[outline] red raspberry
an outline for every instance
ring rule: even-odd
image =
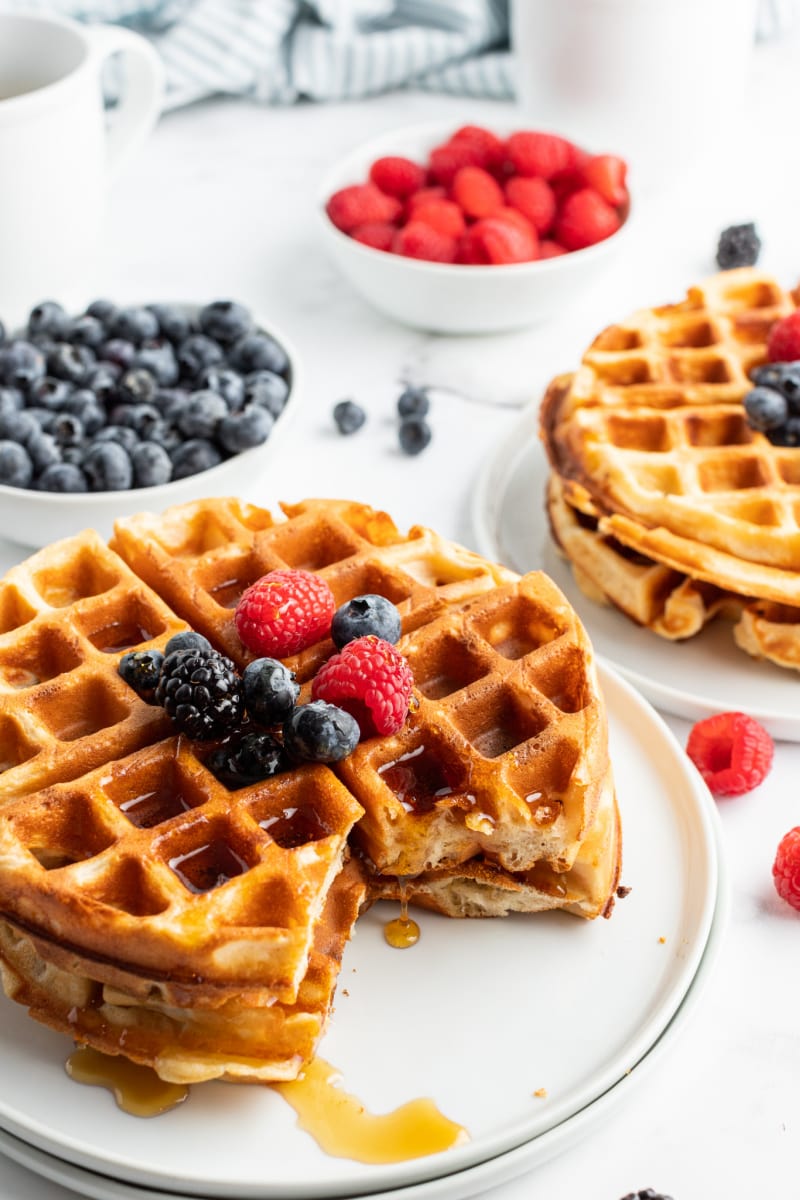
[[[395,253],[412,258],[445,263],[453,263],[456,255],[456,238],[440,232],[422,221],[415,219],[396,233],[392,248]]]
[[[458,261],[463,263],[499,265],[531,261],[537,257],[537,239],[532,227],[524,228],[524,218],[512,222],[505,215],[485,218],[475,223],[460,240],[458,250]]]
[[[467,216],[478,218],[492,216],[504,203],[503,192],[496,180],[483,168],[476,166],[467,166],[460,169],[455,175],[452,186],[453,198]]]
[[[490,171],[501,171],[507,159],[506,143],[493,133],[479,126],[468,125],[460,128],[452,135],[451,142],[468,144],[476,156],[476,164]]]
[[[386,735],[397,732],[405,722],[412,694],[413,677],[407,661],[395,646],[370,634],[346,644],[341,652],[331,657],[319,670],[312,683],[312,697],[334,704],[348,712],[357,720],[363,736]]]
[[[425,169],[410,159],[402,156],[385,156],[374,161],[369,172],[370,181],[383,192],[399,199],[403,199],[424,186],[426,175]]]
[[[418,205],[434,199],[441,200],[447,199],[447,189],[440,185],[433,185],[423,187],[408,197],[407,204],[407,213],[410,218],[413,215]]]
[[[531,223],[539,235],[543,235],[551,229],[556,213],[556,200],[551,186],[543,179],[517,176],[508,180],[505,189],[508,204],[519,210]]]
[[[769,772],[773,760],[774,744],[769,734],[756,720],[741,712],[725,712],[700,721],[691,730],[687,744],[687,754],[698,769],[712,793],[717,796],[735,796],[749,791],[761,784]]]
[[[557,173],[574,165],[579,151],[574,145],[563,138],[552,134],[532,131],[523,131],[512,134],[508,140],[508,154],[515,170],[520,175],[530,177],[535,176],[547,180]]]
[[[322,639],[328,634],[336,606],[334,596],[324,579],[308,571],[289,569],[277,569],[260,578],[242,594],[235,611],[235,623],[240,639],[246,648],[259,656],[282,657],[296,653]]]
[[[626,180],[627,166],[624,160],[614,155],[596,155],[588,159],[581,170],[586,185],[595,189],[613,208],[623,204],[627,198]]]
[[[776,322],[771,328],[768,338],[767,349],[769,361],[774,362],[787,362],[800,359],[800,309]]]
[[[775,887],[780,897],[800,912],[800,825],[787,832],[778,847],[772,870]]]
[[[330,197],[326,205],[326,211],[333,224],[347,234],[360,225],[395,221],[401,211],[401,206],[398,200],[385,194],[372,183],[349,186],[339,190]]]
[[[358,226],[352,231],[350,236],[355,240],[365,245],[384,251],[390,251],[392,246],[394,236],[396,231],[396,227],[386,222],[373,222]]]
[[[594,189],[584,188],[566,197],[557,217],[555,228],[555,238],[568,250],[578,250],[592,245],[609,237],[620,228],[621,222],[619,215]]]
[[[450,187],[458,171],[466,166],[480,166],[483,155],[466,140],[448,142],[433,149],[430,154],[428,164],[430,177],[437,183],[446,187]]]
[[[568,251],[556,241],[545,239],[539,243],[539,259],[545,259],[552,258],[566,254]]]
[[[429,199],[429,200],[415,204],[412,211],[412,221],[420,221],[443,234],[453,237],[459,237],[465,230],[466,224],[462,210],[455,202],[445,199]]]

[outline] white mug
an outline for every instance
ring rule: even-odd
[[[596,153],[614,153],[627,157],[637,180],[655,186],[697,160],[722,150],[726,136],[734,137],[738,128],[737,109],[745,94],[755,33],[756,0],[512,0],[511,29],[518,94],[526,123],[570,137]]]
[[[145,138],[159,116],[163,91],[163,75],[160,60],[146,40],[125,29],[107,26],[84,26],[58,18],[0,14],[0,318],[8,324],[20,322],[36,302],[50,297],[70,306],[84,301],[96,284],[102,252],[106,184],[116,169]],[[120,103],[110,112],[107,131],[101,87],[101,71],[107,56],[119,52],[124,56],[125,84]]]

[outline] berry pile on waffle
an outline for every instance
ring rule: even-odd
[[[224,498],[120,520],[109,548],[90,533],[50,546],[11,571],[0,585],[0,712],[4,746],[0,809],[0,963],[5,991],[38,1019],[86,1044],[148,1064],[168,1081],[291,1079],[313,1054],[328,1018],[344,946],[364,905],[407,887],[407,899],[454,917],[561,908],[589,918],[610,912],[619,872],[619,823],[607,748],[606,719],[589,641],[568,602],[541,572],[520,578],[422,527],[402,536],[386,514],[348,502],[307,501],[277,515]],[[262,655],[280,645],[282,663]]]
[[[791,418],[785,427],[766,435],[764,409],[748,400],[761,379],[780,380],[781,370],[766,366],[771,332],[795,312],[797,295],[784,292],[775,280],[753,268],[725,271],[690,289],[682,303],[644,310],[602,332],[585,353],[578,371],[552,381],[542,406],[542,435],[552,467],[546,500],[554,538],[571,563],[578,584],[593,599],[614,604],[636,622],[669,639],[689,639],[718,614],[732,619],[735,641],[745,652],[789,668],[800,669],[800,451]],[[786,417],[788,401],[776,395]]]

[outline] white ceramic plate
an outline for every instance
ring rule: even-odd
[[[343,1085],[375,1112],[384,1112],[418,1096],[431,1096],[446,1115],[466,1127],[472,1140],[448,1153],[380,1168],[327,1156],[295,1125],[294,1114],[276,1092],[214,1083],[197,1087],[184,1105],[153,1121],[138,1120],[122,1113],[104,1090],[79,1087],[67,1078],[63,1066],[69,1047],[64,1038],[30,1021],[22,1009],[4,1000],[0,1022],[0,1060],[3,1064],[0,1128],[72,1164],[138,1185],[215,1196],[297,1200],[308,1197],[351,1196],[417,1184],[475,1166],[550,1131],[600,1097],[640,1062],[668,1026],[693,981],[709,935],[718,890],[712,800],[670,732],[649,706],[613,672],[603,669],[602,678],[609,708],[611,744],[624,830],[625,857],[623,881],[634,889],[609,920],[590,923],[559,913],[492,921],[456,922],[422,913],[422,939],[414,949],[401,953],[386,946],[381,929],[393,907],[375,908],[363,918],[345,957],[334,1018],[321,1053],[343,1072]],[[532,1096],[544,1086],[547,1099]]]
[[[588,599],[574,581],[570,567],[553,546],[544,509],[544,490],[549,467],[538,437],[538,405],[526,409],[510,436],[504,438],[485,468],[474,494],[472,515],[477,550],[521,572],[541,567],[552,577],[578,611],[598,653],[661,710],[695,721],[720,711],[743,710],[763,723],[775,737],[800,742],[800,711],[797,675],[772,664],[752,659],[736,646],[728,622],[719,619],[688,642],[670,642],[635,624],[612,606],[605,607]]]

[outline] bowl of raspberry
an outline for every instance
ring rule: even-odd
[[[610,153],[594,153],[557,134],[529,129],[494,131],[475,125],[436,124],[398,130],[362,145],[335,165],[320,185],[319,208],[323,237],[332,258],[353,287],[378,310],[398,321],[427,331],[455,334],[481,334],[523,328],[550,318],[600,276],[622,243],[631,208],[624,160]]]
[[[284,434],[298,401],[298,359],[283,336],[260,325],[242,303],[220,299],[201,306],[163,304],[125,307],[101,299],[91,303],[83,314],[68,314],[57,302],[46,300],[34,307],[22,329],[10,333],[0,321],[0,537],[37,547],[92,526],[107,537],[117,517],[209,496],[249,494]]]

